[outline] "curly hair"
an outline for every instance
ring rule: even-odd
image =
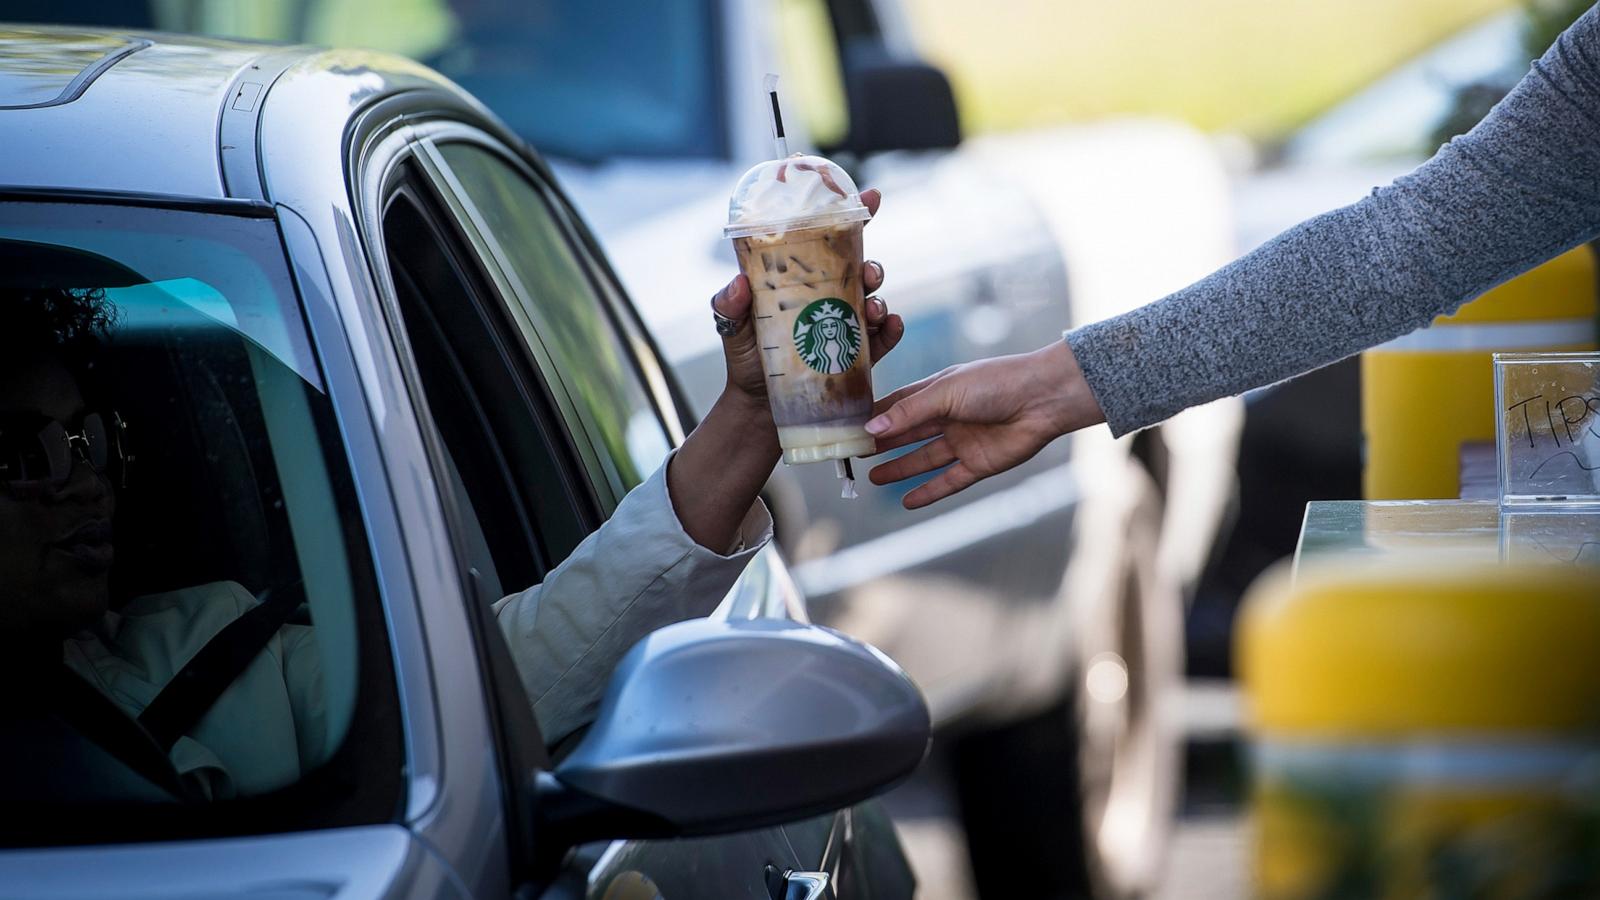
[[[87,363],[112,335],[119,315],[116,306],[107,299],[103,288],[15,287],[0,286],[0,354],[9,355],[26,351],[45,352],[54,351],[75,362]]]

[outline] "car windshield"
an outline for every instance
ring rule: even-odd
[[[717,94],[721,77],[715,4],[708,0],[602,3],[585,0],[303,0],[289,5],[273,0],[85,0],[54,4],[20,0],[0,0],[0,20],[99,25],[377,49],[411,56],[435,68],[474,94],[541,152],[583,161],[613,157],[716,157],[725,154],[726,137]]]
[[[292,830],[323,824],[385,821],[395,810],[401,765],[387,646],[358,506],[331,401],[303,321],[275,222],[266,217],[79,203],[0,202],[0,668],[30,695],[0,712],[0,787],[12,813],[0,827],[0,846]]]
[[[441,47],[421,58],[482,100],[522,136],[545,153],[590,160],[614,156],[715,156],[723,144],[714,88],[717,54],[712,35],[709,4],[701,2],[592,3],[587,0],[494,1],[452,4],[452,35]]]

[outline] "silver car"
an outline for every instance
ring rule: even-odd
[[[23,697],[0,715],[0,771],[7,811],[0,833],[0,894],[33,897],[910,897],[913,882],[892,830],[866,798],[910,773],[928,747],[928,709],[905,675],[876,650],[806,622],[805,607],[775,552],[761,554],[711,618],[665,625],[620,659],[591,728],[560,746],[546,747],[487,602],[540,578],[591,532],[684,434],[670,379],[596,246],[540,161],[471,97],[420,65],[382,54],[95,31],[0,30],[0,326],[15,340],[25,298],[54,341],[23,352],[67,359],[86,335],[114,323],[109,349],[79,370],[11,368],[0,388],[0,529],[6,597],[0,641],[22,634],[16,610],[79,602],[84,584],[101,584],[113,607],[101,626],[166,654],[179,673],[116,669],[98,700],[46,653],[33,669],[7,650],[3,669]],[[82,482],[102,484],[100,521],[40,545],[41,566],[73,576],[34,581],[28,552]],[[249,673],[264,655],[319,661],[267,689]],[[114,712],[107,695],[146,705],[137,722]],[[253,764],[230,773],[206,748]],[[211,620],[214,638],[169,626]],[[68,658],[104,645],[68,640]]]

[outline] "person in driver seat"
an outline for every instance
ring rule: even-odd
[[[8,683],[35,687],[0,720],[0,741],[11,755],[46,752],[83,757],[58,760],[21,789],[40,799],[213,800],[268,792],[292,784],[325,759],[326,728],[321,667],[311,625],[285,623],[298,595],[256,596],[238,582],[222,581],[131,598],[113,609],[108,578],[115,561],[116,488],[127,460],[124,429],[158,440],[92,403],[85,372],[114,328],[115,313],[98,290],[0,288],[0,657]],[[729,367],[725,393],[685,442],[541,583],[493,605],[546,741],[553,744],[590,721],[616,661],[635,641],[661,625],[710,613],[771,534],[771,520],[757,495],[780,456],[749,312],[749,285],[740,275],[712,300]],[[867,304],[873,361],[897,344],[904,324],[876,297]],[[869,292],[882,284],[882,267],[870,262],[864,279]]]

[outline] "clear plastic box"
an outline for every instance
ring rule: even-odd
[[[1521,510],[1600,510],[1600,352],[1566,352],[1562,353],[1494,353],[1495,390],[1497,409],[1497,452],[1500,506]]]

